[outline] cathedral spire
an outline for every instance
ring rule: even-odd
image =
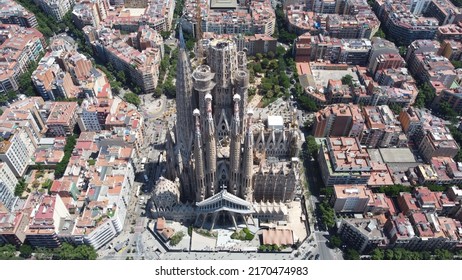
[[[231,171],[230,186],[230,192],[235,195],[240,195],[242,191],[240,188],[241,186],[239,178],[240,178],[239,174],[241,151],[241,140],[240,115],[240,111],[239,104],[241,99],[239,95],[235,94],[233,98],[234,104],[234,114],[231,126],[230,145],[230,167]]]
[[[217,160],[216,162],[217,154],[216,150],[217,148],[216,143],[215,128],[215,124],[213,119],[212,110],[212,94],[206,94],[205,97],[207,114],[206,127],[206,140],[205,144],[206,152],[206,177],[207,193],[207,197],[213,196],[215,193],[217,185],[216,178],[216,174]]]
[[[176,80],[176,94],[177,116],[177,121],[175,126],[176,156],[179,159],[176,165],[179,170],[181,182],[183,192],[182,194],[186,200],[191,201],[195,199],[192,175],[192,171],[190,163],[194,138],[194,121],[190,114],[194,108],[192,75],[192,69],[185,49],[184,40],[181,28],[180,29],[180,46],[177,65]]]
[[[205,184],[204,160],[203,157],[202,144],[200,124],[200,112],[197,108],[193,112],[195,119],[195,136],[194,151],[196,183],[196,201],[204,201],[206,193]]]
[[[253,143],[252,120],[253,112],[250,108],[247,113],[247,128],[244,145],[243,168],[242,190],[242,194],[245,200],[249,201],[253,200],[252,178],[253,174]]]

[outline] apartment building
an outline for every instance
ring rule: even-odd
[[[312,42],[311,38],[311,34],[308,32],[299,36],[295,41],[294,45],[294,49],[295,61],[298,62],[310,62],[311,60]]]
[[[0,27],[0,35],[3,42],[0,46],[0,52],[3,58],[0,62],[0,93],[5,93],[9,91],[17,91],[19,87],[19,76],[27,71],[29,64],[38,60],[40,56],[44,51],[45,43],[44,37],[40,32],[33,28],[26,28],[15,25],[2,25]]]
[[[96,27],[100,24],[100,22],[104,21],[106,15],[104,12],[102,19],[100,13],[101,9],[105,10],[105,5],[101,4],[103,3],[99,1],[92,2],[94,1],[85,1],[77,3],[73,8],[72,11],[72,17],[73,21],[78,28],[82,28],[88,25]]]
[[[454,24],[448,24],[440,26],[438,28],[435,39],[441,42],[441,41],[446,40],[461,40],[462,38],[462,23],[458,22],[460,23]]]
[[[315,115],[315,119],[313,127],[313,135],[316,137],[337,137],[341,136],[354,137],[360,137],[365,124],[365,122],[360,110],[359,106],[351,104],[333,104],[319,111]]]
[[[305,10],[305,5],[288,5],[285,9],[285,13],[289,31],[296,33],[297,35],[301,35],[309,32],[311,33],[317,31],[312,29],[315,25],[315,21],[314,12]]]
[[[377,70],[386,69],[385,67],[381,67],[381,69],[377,69],[380,62],[387,63],[386,60],[387,55],[392,55],[393,61],[397,59],[400,60],[396,57],[399,56],[399,50],[397,49],[395,44],[387,40],[378,37],[374,37],[371,41],[372,45],[369,57],[368,68],[369,72],[374,75]],[[396,65],[403,65],[402,61],[398,61]],[[402,67],[403,66],[398,66],[394,68]],[[392,68],[394,67],[389,67]]]
[[[443,120],[433,115],[428,110],[413,108],[411,107],[401,112],[398,118],[402,125],[404,131],[409,138],[413,140],[418,148],[420,153],[428,163],[432,157],[444,156],[453,158],[457,153],[460,147],[458,145],[454,140],[449,130],[446,126]]]
[[[403,67],[404,68],[389,68],[381,70],[376,71],[374,79],[380,86],[384,86],[401,88],[405,84],[411,85],[415,85],[416,83],[414,79],[410,74],[407,68]]]
[[[438,217],[433,213],[426,213],[416,212],[411,214],[407,217],[401,214],[390,218],[386,223],[384,227],[384,230],[390,241],[389,248],[404,248],[409,250],[426,251],[430,251],[436,249],[453,249],[457,246],[461,246],[460,233],[460,222],[448,217]]]
[[[432,107],[435,108],[439,108],[439,105],[444,102],[457,112],[460,113],[462,112],[462,89],[459,87],[452,89],[442,89],[440,93],[436,96],[432,103]]]
[[[342,46],[340,52],[338,63],[345,63],[350,65],[354,65],[365,66],[367,63],[370,52],[372,45],[370,40],[366,39],[342,39],[341,42]]]
[[[364,213],[367,208],[369,203],[372,198],[372,192],[364,185],[334,185],[334,195],[332,199],[333,201],[333,207],[336,212]]]
[[[32,74],[31,78],[34,85],[39,94],[41,95],[44,100],[55,100],[59,98],[72,98],[77,97],[79,90],[74,84],[70,73],[62,70],[59,65],[56,57],[51,53],[47,53],[39,62],[37,69]]]
[[[144,118],[140,112],[132,105],[125,102],[120,102],[117,106],[114,114],[107,115],[104,127],[107,130],[117,131],[124,136],[130,142],[134,144],[134,147],[137,154],[140,152],[144,141]]]
[[[432,0],[428,5],[427,9],[425,10],[424,15],[430,17],[435,17],[438,21],[440,25],[452,24],[456,24],[462,21],[462,13],[461,9],[457,7],[449,0]]]
[[[29,222],[29,216],[21,211],[16,211],[14,212],[6,212],[0,213],[0,244],[11,244],[16,246],[20,246],[25,242],[26,236],[24,231]]]
[[[39,199],[33,211],[28,225],[25,230],[26,239],[32,246],[36,247],[55,248],[61,245],[58,235],[60,230],[61,224],[65,223],[66,220],[70,220],[71,216],[63,201],[59,195],[42,195]]]
[[[140,51],[133,47],[123,40],[119,33],[110,29],[104,28],[97,31],[98,35],[98,39],[92,42],[91,42],[98,56],[113,65],[115,69],[126,72],[133,83],[141,88],[144,93],[154,93],[154,91],[157,86],[161,56],[161,50],[157,48],[147,48],[144,50]]]
[[[460,163],[456,162],[450,157],[435,157],[431,159],[429,164],[423,164],[418,166],[414,169],[418,179],[418,184],[427,184],[450,185],[454,185],[462,183],[462,167]]]
[[[88,187],[86,194],[88,201],[83,211],[76,221],[72,235],[77,236],[83,236],[84,243],[98,249],[105,245],[123,230],[127,209],[129,190],[133,188],[134,180],[134,169],[130,162],[133,152],[133,148],[114,145],[104,145],[99,149],[99,154],[94,167],[89,171],[94,175],[90,181]]]
[[[407,146],[407,140],[401,128],[399,121],[395,118],[394,114],[387,105],[380,105],[382,106],[368,107],[363,107],[362,110],[365,122],[365,126],[360,138],[361,145],[363,145],[369,148],[384,147],[392,147],[394,146],[403,147]]]
[[[394,54],[388,53],[390,54],[382,54],[378,55],[375,59],[376,60],[369,63],[372,63],[371,68],[371,74],[374,75],[378,72],[377,71],[388,69],[397,69],[401,68],[405,66],[405,62],[403,58],[398,54]]]
[[[16,24],[22,27],[32,28],[36,28],[38,25],[35,15],[29,11],[13,0],[0,0],[0,22],[4,24]]]
[[[17,101],[9,105],[9,106],[0,117],[0,122],[5,124],[8,123],[13,123],[17,126],[24,128],[26,132],[31,140],[34,147],[37,147],[40,140],[46,134],[47,128],[40,114],[39,110],[44,104],[44,100],[40,97],[30,97],[23,100]]]
[[[67,136],[72,134],[77,120],[77,110],[78,106],[77,102],[53,102],[47,117],[46,124],[48,128],[47,135],[52,137],[57,136]]]
[[[367,39],[371,39],[378,30],[380,25],[380,22],[376,16],[372,11],[363,11],[355,15],[341,15],[333,14],[323,15],[324,19],[321,20],[321,25],[322,27],[325,21],[325,29],[329,36],[342,39],[359,39],[363,38]]]
[[[244,34],[248,33],[255,34],[265,34],[270,36],[274,33],[276,26],[276,16],[270,0],[254,0],[245,2],[245,5],[239,5],[237,2],[225,4],[232,4],[226,8],[223,7],[221,1],[218,5],[215,1],[200,1],[200,7],[202,23],[200,23],[203,32],[213,32],[219,34]],[[197,24],[197,1],[193,0],[187,0],[185,3],[185,16],[181,22],[183,29],[187,32],[192,33],[196,38]]]
[[[66,13],[70,10],[71,10],[75,3],[75,0],[35,0],[37,1],[37,3],[46,14],[52,17],[57,21],[61,21]]]
[[[448,60],[453,61],[458,61],[462,60],[462,42],[453,40],[445,40],[441,42],[441,46],[439,50],[438,49],[438,54],[439,54],[447,58]]]
[[[147,25],[151,28],[159,32],[164,31],[168,31],[172,29],[172,24],[175,5],[175,0],[152,0],[150,1],[134,1],[128,5],[138,4],[136,5],[142,5],[147,4],[147,7],[143,11],[139,8],[131,9],[125,9],[129,7],[122,7],[123,1],[112,11],[106,11],[107,15],[104,15],[104,24],[105,26],[126,32],[136,32],[140,26]],[[104,14],[100,10],[100,15]]]
[[[342,240],[344,242],[361,253],[369,252],[373,250],[378,247],[385,247],[388,241],[382,229],[383,226],[378,219],[373,218],[367,219],[350,219],[342,219],[337,233]]]
[[[425,135],[422,141],[419,146],[419,151],[423,158],[428,162],[431,158],[436,157],[448,157],[452,158],[456,156],[460,148],[456,141],[455,141],[447,127],[434,127],[425,131]]]
[[[12,210],[16,202],[17,198],[14,194],[16,185],[17,185],[18,181],[17,179],[7,164],[3,162],[0,162],[0,203],[10,211]]]
[[[95,131],[100,132],[105,126],[106,120],[108,115],[112,115],[117,113],[117,109],[119,104],[119,99],[99,98],[93,98],[89,100],[84,100],[81,106],[77,111],[77,122],[81,131]],[[105,87],[107,88],[110,84],[106,84]],[[106,90],[103,86],[102,91]]]
[[[442,56],[432,53],[424,53],[420,54],[416,54],[410,64],[409,69],[416,78],[422,82],[438,82],[445,86],[446,88],[450,88],[457,77],[454,66],[452,64],[446,57]]]
[[[423,17],[421,13],[425,7],[416,7],[417,2],[413,0],[413,3],[398,1],[397,0],[389,1],[377,0],[375,4],[374,8],[383,26],[388,33],[402,44],[407,45],[411,43],[412,41],[422,39],[433,39],[437,31],[439,24],[438,19],[430,16]]]
[[[340,184],[367,184],[371,176],[371,171],[372,169],[370,157],[366,150],[362,148],[357,138],[345,137],[338,137],[334,138],[330,138],[322,139],[318,160],[320,165],[323,182],[326,186],[330,186]]]
[[[0,135],[2,139],[0,143],[0,160],[7,164],[9,168],[17,178],[24,176],[31,158],[35,151],[35,148],[29,135],[24,128],[14,126],[14,123],[7,123],[7,124],[3,124],[4,126],[0,128]],[[9,127],[4,127],[6,125]]]

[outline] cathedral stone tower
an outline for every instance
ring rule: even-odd
[[[208,56],[207,60],[209,63],[211,71],[215,73],[215,79],[216,85],[213,92],[215,103],[214,117],[217,122],[217,134],[220,139],[222,139],[228,136],[230,128],[229,126],[232,114],[233,102],[233,98],[235,87],[235,77],[238,69],[237,52],[237,47],[233,40],[214,40],[209,47]]]
[[[233,118],[231,126],[230,139],[230,168],[231,174],[230,178],[229,191],[235,195],[239,195],[240,182],[241,150],[242,131],[240,119],[240,104],[241,98],[239,94],[235,94],[233,98],[234,102],[234,107]]]
[[[195,120],[195,130],[194,153],[194,162],[195,172],[196,196],[195,200],[200,201],[204,200],[206,196],[205,175],[204,167],[203,163],[204,163],[202,147],[203,144],[202,141],[200,125],[200,111],[196,108],[193,113]]]
[[[191,77],[192,71],[190,63],[185,48],[185,44],[182,31],[180,28],[180,42],[179,55],[177,69],[176,92],[176,100],[178,115],[177,113],[176,131],[176,156],[178,172],[179,173],[174,175],[179,177],[181,182],[183,200],[189,200],[194,194],[194,182],[190,180],[193,176],[190,163],[192,152],[194,133],[194,122],[189,113],[194,109],[193,104],[195,101],[193,97],[193,86]]]

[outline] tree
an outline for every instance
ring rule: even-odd
[[[307,96],[306,95],[302,95],[300,96],[299,96],[298,100],[302,108],[310,112],[314,112],[318,111],[318,108],[315,102]]]
[[[250,87],[248,90],[248,95],[251,96],[255,95],[256,93],[256,88],[254,87]]]
[[[55,179],[59,179],[63,176],[66,169],[71,156],[71,154],[76,144],[76,137],[75,135],[71,135],[66,138],[66,144],[64,148],[65,155],[62,159],[57,165],[55,169]]]
[[[255,71],[251,68],[248,70],[249,74],[249,82],[253,84],[254,82],[255,84]]]
[[[457,123],[457,117],[458,115],[449,103],[445,101],[444,101],[439,104],[439,112],[442,116],[443,118],[452,122],[453,123]]]
[[[306,138],[306,143],[307,151],[308,155],[314,158],[316,158],[319,150],[319,147],[316,141],[314,136],[310,135]]]
[[[185,234],[181,231],[176,233],[170,238],[170,240],[169,244],[172,246],[175,246],[179,244],[183,238]]]
[[[269,59],[265,58],[261,61],[261,65],[263,69],[268,69],[269,63],[270,63]]]
[[[374,36],[376,37],[385,38],[386,36],[383,30],[381,29],[383,28],[378,28],[380,29],[376,32]]]
[[[47,179],[42,185],[43,188],[48,190],[49,193],[51,188],[51,187],[53,183],[54,182],[50,179]]]
[[[163,89],[162,85],[158,85],[155,90],[154,93],[154,97],[160,97],[162,95],[163,91]]]
[[[426,83],[419,87],[419,90],[414,106],[419,107],[417,108],[429,107],[433,101],[433,100],[436,96],[431,87],[428,83]]]
[[[438,260],[452,260],[454,258],[454,254],[451,252],[447,250],[443,249],[437,249],[434,251],[435,259]]]
[[[173,85],[173,80],[170,78],[169,77],[163,85],[163,90],[164,94],[170,97],[175,97],[176,95],[176,88],[174,84]]]
[[[169,38],[171,34],[171,32],[169,31],[161,31],[160,33],[163,39],[165,40]]]
[[[280,83],[279,84],[284,88],[290,88],[290,86],[291,86],[289,77],[287,76],[285,72],[280,72],[279,75],[279,79]]]
[[[331,206],[326,202],[324,201],[319,205],[319,209],[321,213],[323,221],[328,228],[331,229],[335,227],[335,213]]]
[[[358,251],[354,249],[347,249],[347,250],[344,255],[344,258],[348,260],[360,260],[360,255]]]
[[[462,68],[462,61],[460,61],[452,60],[451,62],[456,69],[461,68]]]
[[[261,53],[257,53],[255,57],[256,61],[258,61],[258,62],[262,60],[263,59],[263,55]]]
[[[68,243],[63,243],[60,248],[57,248],[55,252],[59,259],[62,260],[93,260],[97,258],[97,254],[95,250],[91,246],[87,245],[82,245],[74,246]]]
[[[139,106],[141,104],[141,100],[140,100],[139,96],[131,92],[129,92],[124,95],[124,99],[128,102],[134,104],[135,106]]]
[[[123,84],[127,83],[126,82],[126,76],[124,71],[121,70],[117,72],[117,79]]]
[[[15,196],[22,196],[22,194],[24,191],[27,185],[25,182],[25,180],[23,177],[19,179],[17,184],[15,188]]]
[[[385,193],[387,196],[394,197],[398,196],[400,192],[410,192],[411,190],[411,188],[410,187],[398,184],[397,184],[390,186],[386,186],[373,189],[374,192],[383,193]]]
[[[263,71],[261,63],[258,62],[253,65],[253,70],[257,73],[262,73]]]
[[[402,110],[403,107],[396,103],[393,103],[389,105],[389,108],[392,110],[395,115],[399,115]]]
[[[345,85],[352,85],[353,77],[351,75],[347,74],[348,75],[343,76],[341,79],[342,84]]]
[[[9,100],[13,100],[17,98],[17,93],[14,91],[11,90],[7,92],[7,99]]]
[[[371,259],[374,260],[383,260],[385,256],[384,255],[384,251],[378,248],[376,248],[376,250],[375,248],[371,254]]]
[[[16,249],[13,245],[9,244],[2,246],[0,246],[0,260],[9,260],[14,258],[16,254]]]
[[[340,248],[342,245],[342,241],[338,235],[333,235],[331,238],[330,243],[331,241],[332,246],[337,247],[335,248]]]
[[[388,250],[385,250],[384,255],[384,259],[387,260],[393,260],[394,258],[394,251],[390,249],[386,249]]]
[[[30,258],[32,256],[33,250],[31,246],[26,244],[22,244],[19,249],[20,253],[20,256],[26,259]]]
[[[286,52],[285,48],[281,46],[277,46],[276,51],[276,57],[278,58],[282,58],[286,53]]]

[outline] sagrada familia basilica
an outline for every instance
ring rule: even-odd
[[[177,116],[174,128],[167,134],[166,153],[167,163],[166,174],[157,181],[152,196],[153,206],[152,211],[155,216],[178,221],[195,223],[198,227],[210,223],[212,228],[216,226],[216,218],[224,214],[236,227],[238,223],[253,221],[255,217],[262,221],[278,221],[288,219],[287,203],[292,201],[301,189],[299,181],[299,165],[300,133],[295,116],[286,121],[280,116],[268,116],[266,120],[258,116],[247,105],[249,81],[246,53],[238,50],[233,40],[209,40],[204,46],[204,62],[193,70],[186,51],[183,37],[180,31],[180,43],[176,82],[176,96]],[[294,110],[287,104],[288,110]]]

